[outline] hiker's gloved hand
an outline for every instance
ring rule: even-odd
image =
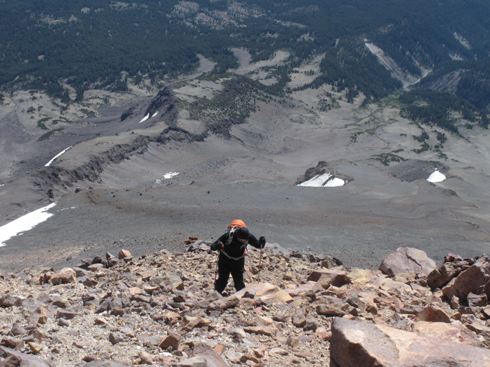
[[[211,250],[214,251],[215,251],[219,250],[223,248],[223,244],[220,242],[216,242],[218,243],[213,243],[211,246]]]
[[[264,248],[266,243],[266,240],[264,236],[261,236],[259,239],[259,246],[260,248]]]

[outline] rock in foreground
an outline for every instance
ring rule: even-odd
[[[431,259],[427,255],[424,251],[418,249],[407,247],[401,247],[386,257],[381,264],[380,269],[383,273],[389,276],[394,276],[403,273],[413,273],[423,275],[427,275],[436,268],[436,263]]]
[[[363,321],[354,321],[336,318],[332,325],[332,329],[330,367],[374,366],[379,367],[416,367],[420,366],[443,367],[453,366],[458,367],[475,367],[490,366],[490,350],[483,349],[430,337],[424,337],[412,332],[399,330],[383,325],[377,325]]]
[[[490,341],[490,307],[488,303],[487,258],[459,260],[450,266],[445,259],[447,267],[455,270],[433,274],[434,279],[443,275],[444,289],[428,287],[427,275],[406,272],[390,277],[377,270],[347,268],[332,259],[307,254],[287,253],[267,247],[263,254],[250,248],[245,267],[246,288],[235,294],[231,279],[224,298],[213,290],[216,265],[216,254],[209,254],[207,246],[195,245],[196,239],[192,237],[192,251],[178,254],[163,251],[137,258],[125,251],[119,256],[110,255],[83,260],[80,266],[60,270],[30,270],[0,277],[0,367],[20,366],[41,367],[115,367],[141,365],[193,367],[256,366],[307,366],[322,367],[330,365],[330,354],[335,358],[332,366],[460,367],[473,365],[455,358],[457,353],[480,359],[479,367],[485,367]],[[465,271],[477,265],[483,276],[471,280]],[[405,364],[405,355],[410,355],[416,365]],[[451,299],[446,299],[447,287],[454,290]],[[332,328],[332,319],[341,317]],[[423,360],[433,355],[439,360]]]

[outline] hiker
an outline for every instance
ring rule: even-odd
[[[215,290],[221,294],[226,287],[230,273],[232,275],[236,292],[245,287],[243,277],[245,261],[246,248],[248,244],[260,249],[264,248],[266,241],[265,237],[260,237],[259,240],[253,235],[249,231],[245,222],[238,219],[231,222],[226,233],[223,235],[210,246],[212,251],[220,250],[218,261],[218,278],[215,283]]]

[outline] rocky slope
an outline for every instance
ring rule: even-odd
[[[250,249],[246,269],[247,288],[237,293],[228,288],[229,296],[222,297],[213,291],[217,256],[208,253],[206,245],[197,241],[185,253],[175,254],[164,251],[134,259],[128,250],[121,250],[117,258],[109,254],[82,262],[79,267],[58,270],[45,269],[0,275],[0,366],[115,366],[138,365],[179,366],[336,366],[490,366],[490,258],[464,259],[448,254],[440,268],[420,250],[403,247],[383,260],[382,271],[343,267],[337,259],[285,251],[271,246],[263,253]]]

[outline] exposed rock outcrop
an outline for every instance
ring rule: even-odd
[[[82,181],[97,182],[104,168],[109,164],[116,164],[126,159],[135,154],[142,154],[148,149],[148,145],[150,141],[149,137],[139,136],[132,142],[128,144],[119,144],[114,146],[106,152],[91,157],[89,161],[74,169],[67,169],[56,166],[45,167],[35,176],[35,185],[44,192],[48,192],[54,188],[67,188],[72,187],[75,182]]]
[[[168,124],[171,126],[174,126],[177,119],[178,112],[177,105],[177,101],[175,95],[170,87],[164,87],[151,101],[145,111],[144,115],[153,116],[157,113],[159,114],[159,118],[164,120]]]
[[[332,337],[330,342],[331,358],[330,367],[352,367],[356,366],[399,367],[431,366],[438,367],[454,366],[463,367],[478,367],[490,365],[490,350],[474,347],[459,343],[418,335],[416,333],[399,330],[380,324],[376,325],[368,322],[347,320],[336,318],[332,325]]]
[[[198,135],[192,134],[185,130],[180,128],[174,127],[169,127],[164,130],[158,137],[157,141],[164,144],[173,141],[191,143],[189,142],[203,141],[207,134],[202,134]]]

